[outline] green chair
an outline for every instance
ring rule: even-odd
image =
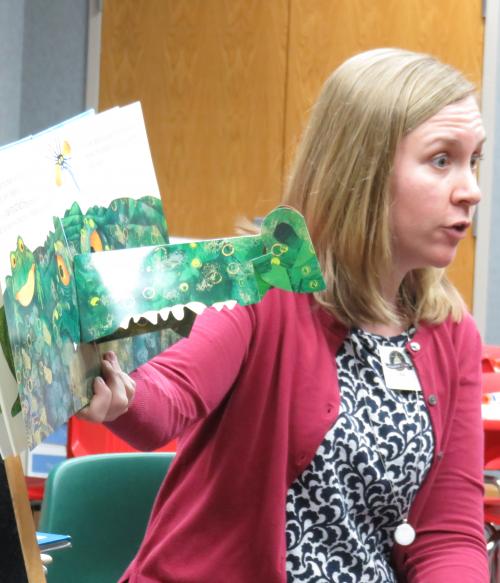
[[[175,453],[112,453],[68,459],[52,470],[47,481],[38,530],[48,532],[72,535],[72,548],[52,551],[53,562],[48,568],[47,583],[115,583],[133,558],[143,537],[152,506],[160,485],[174,457]]]

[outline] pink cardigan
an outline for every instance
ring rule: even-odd
[[[121,581],[136,583],[286,583],[285,498],[290,484],[307,467],[339,411],[339,394],[335,355],[347,331],[308,296],[273,290],[257,305],[219,313],[211,309],[198,318],[191,335],[134,372],[138,392],[128,413],[108,426],[139,449],[155,449],[180,434],[178,454],[158,494],[143,543]],[[450,321],[438,326],[420,326],[409,348],[420,379],[432,421],[436,451],[432,467],[411,509],[410,522],[417,527],[417,539],[409,548],[395,545],[393,558],[400,580],[413,583],[484,583],[488,581],[482,510],[483,435],[480,411],[480,338],[469,314],[457,325]]]

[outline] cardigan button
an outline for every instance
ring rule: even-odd
[[[420,343],[415,341],[411,341],[409,345],[411,350],[414,352],[416,352],[420,351],[421,347]]]
[[[428,401],[429,405],[434,406],[437,404],[437,397],[435,394],[431,394],[430,396],[429,394]]]

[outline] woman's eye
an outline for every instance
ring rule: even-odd
[[[447,155],[443,154],[439,154],[441,155],[436,156],[432,159],[432,163],[435,167],[440,168],[445,168],[448,164],[449,160]]]
[[[474,154],[471,158],[471,163],[470,161],[471,167],[471,168],[475,170],[478,166],[480,161],[483,159],[483,155],[481,154]]]

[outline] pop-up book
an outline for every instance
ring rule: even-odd
[[[34,447],[88,402],[93,377],[99,370],[99,348],[92,344],[81,344],[76,296],[72,280],[72,257],[78,253],[127,247],[129,234],[132,241],[140,239],[147,244],[167,243],[168,236],[140,106],[135,104],[96,115],[91,112],[72,119],[37,135],[0,150],[0,207],[2,211],[2,227],[0,231],[0,280],[10,346],[0,356],[0,402],[1,410],[0,447],[3,456]],[[154,338],[127,339],[123,348],[126,364],[133,367],[159,349],[157,333]]]
[[[113,348],[124,370],[129,372],[183,336],[188,335],[196,315],[207,306],[219,308],[228,303],[247,305],[259,301],[272,286],[295,292],[316,292],[324,288],[324,281],[302,216],[291,208],[280,207],[265,217],[259,235],[175,244],[170,244],[139,103],[97,114],[87,113],[30,138],[0,150],[0,206],[3,218],[0,233],[0,280],[6,319],[0,311],[0,340],[4,349],[0,353],[0,449],[3,456],[34,447],[90,401],[92,380],[98,374],[101,353]]]

